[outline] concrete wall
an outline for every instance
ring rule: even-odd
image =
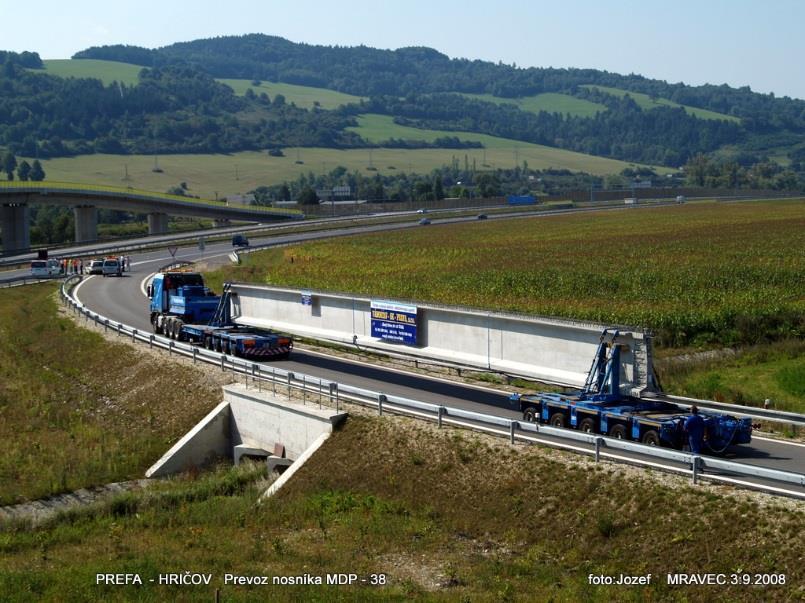
[[[317,291],[312,292],[313,305],[302,305],[302,290],[240,284],[234,284],[231,291],[237,295],[233,300],[233,316],[242,324],[275,329],[297,335],[340,342],[390,353],[398,352],[426,359],[431,359],[518,375],[569,386],[582,386],[590,368],[601,333],[606,325],[530,316],[478,311],[410,302],[418,306],[418,346],[414,347],[384,341],[371,337],[370,299]],[[623,329],[622,334],[628,346],[623,355],[622,382],[625,390],[645,387],[652,372],[650,342],[640,330]]]
[[[146,472],[146,477],[160,477],[184,471],[194,466],[200,467],[217,458],[232,458],[235,446],[246,447],[271,454],[277,443],[284,445],[286,458],[297,459],[324,434],[330,434],[334,427],[346,417],[346,413],[290,402],[269,392],[262,392],[237,384],[222,387],[224,400],[182,438]]]
[[[224,386],[224,402],[229,404],[231,414],[230,433],[232,446],[240,445],[272,451],[277,442],[285,447],[286,456],[296,460],[323,433],[330,433],[337,424],[346,417],[346,413],[337,413],[330,409],[320,409],[316,406],[299,404],[269,393],[250,389],[240,384]]]

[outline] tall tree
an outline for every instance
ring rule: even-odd
[[[2,169],[6,172],[8,180],[14,180],[14,171],[17,166],[17,162],[16,158],[13,153],[7,152],[3,158],[3,162]]]
[[[34,160],[31,169],[30,176],[30,180],[38,182],[44,180],[46,175],[44,170],[39,160]]]
[[[28,181],[30,176],[31,168],[30,164],[26,160],[22,160],[17,168],[17,175],[20,181]]]

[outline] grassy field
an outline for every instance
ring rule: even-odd
[[[131,64],[112,61],[89,59],[76,60],[72,59],[43,60],[46,73],[59,77],[92,78],[100,79],[106,86],[116,81],[129,85],[136,85],[138,81],[138,74],[144,67]],[[31,70],[37,72],[42,70]]]
[[[797,251],[805,248],[805,202],[799,200],[731,204],[705,203],[651,209],[450,225],[311,243],[250,255],[242,267],[227,267],[226,277],[310,288],[332,289],[385,297],[456,304],[649,327],[658,330],[658,343],[668,346],[711,343],[738,344],[802,335],[805,312],[805,256]]]
[[[199,378],[198,372],[179,366],[168,366],[123,344],[108,343],[98,334],[77,327],[70,319],[57,315],[56,285],[38,285],[0,290],[0,439],[3,443],[3,453],[0,457],[0,504],[8,504],[103,483],[141,477],[146,469],[164,453],[172,443],[221,400],[220,389]]]
[[[252,85],[252,80],[240,79],[218,79],[218,81],[229,86],[239,95],[244,95],[250,87],[257,95],[264,92],[272,99],[278,94],[284,95],[287,103],[293,103],[302,108],[311,109],[317,101],[322,109],[334,109],[345,104],[361,102],[362,97],[343,93],[327,89],[282,83],[261,81],[259,86]]]
[[[218,588],[223,601],[614,601],[797,600],[802,594],[805,516],[795,504],[721,493],[715,488],[692,488],[671,477],[664,484],[639,470],[612,466],[537,447],[512,447],[504,442],[402,420],[352,417],[272,500],[257,505],[259,471],[243,468],[162,483],[142,493],[124,495],[99,508],[70,513],[35,531],[19,526],[0,532],[0,591],[5,601],[119,601],[212,600]],[[784,586],[731,586],[672,587],[665,584],[665,574],[677,572],[785,574]],[[331,572],[382,574],[383,586],[271,585],[271,576],[322,576]],[[185,571],[212,573],[210,586],[164,586],[149,581],[160,573]],[[653,575],[649,586],[590,586],[588,575],[620,575]],[[95,573],[140,573],[143,586],[95,586]],[[223,583],[226,572],[248,576],[270,576],[267,586],[236,586]]]
[[[595,85],[587,85],[585,87],[599,90],[608,94],[620,97],[624,97],[628,94],[642,109],[647,110],[662,106],[666,106],[674,108],[682,107],[688,113],[701,119],[720,120],[724,120],[736,122],[740,122],[739,118],[725,114],[686,105],[682,105],[663,98],[652,99],[649,95],[615,88]]]
[[[484,159],[489,167],[512,167],[515,162],[514,147],[502,147],[487,149],[422,149],[418,150],[374,149],[341,150],[320,148],[285,148],[285,157],[272,157],[262,152],[243,152],[225,155],[168,155],[158,157],[161,173],[153,172],[154,157],[147,155],[116,155],[100,154],[42,160],[48,181],[82,182],[119,187],[126,185],[153,191],[165,191],[184,181],[189,185],[189,194],[212,199],[238,193],[245,193],[261,185],[277,184],[311,172],[316,174],[327,173],[339,165],[368,175],[406,172],[427,173],[437,167],[450,164],[455,157],[462,165],[465,154],[471,166],[474,160],[478,169],[483,170]],[[531,169],[562,168],[602,175],[618,172],[632,164],[553,148],[517,143],[517,158],[520,163],[526,159]],[[427,136],[426,131],[414,130],[418,136]],[[129,180],[123,181],[127,165]],[[666,168],[658,168],[658,173],[667,173]],[[374,167],[377,171],[368,171],[367,167]]]
[[[514,104],[522,110],[537,113],[544,111],[551,113],[561,113],[581,117],[593,117],[596,113],[607,110],[607,106],[564,94],[554,93],[546,93],[520,98],[507,98],[499,97],[489,94],[472,94],[464,93],[463,96],[497,104]]]
[[[724,352],[709,358],[677,356],[669,358],[659,358],[656,363],[661,381],[666,390],[684,396],[741,404],[760,405],[767,399],[771,400],[772,408],[794,412],[805,413],[805,340],[791,340]]]

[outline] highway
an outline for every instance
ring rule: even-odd
[[[296,349],[288,361],[275,361],[275,365],[281,368],[367,389],[431,403],[510,418],[520,418],[520,414],[510,407],[506,393],[495,389],[463,384],[445,379],[351,361],[328,355]],[[83,304],[111,320],[121,322],[143,331],[150,331],[146,298],[142,286],[145,277],[174,260],[191,261],[202,259],[213,262],[225,262],[233,247],[228,243],[207,243],[203,253],[195,247],[180,248],[173,259],[166,249],[131,255],[133,270],[120,278],[89,277],[77,288],[76,295]],[[805,444],[755,437],[751,445],[733,447],[726,456],[727,459],[778,470],[802,473],[805,469]],[[319,238],[373,232],[394,228],[417,227],[416,220],[401,224],[379,225],[338,228],[330,231],[290,234],[251,240],[253,245],[281,245]],[[776,486],[805,495],[805,488],[777,482]],[[619,452],[618,456],[627,459],[639,456],[628,452]],[[434,220],[434,228],[437,223],[464,220],[468,218]],[[758,478],[742,478],[742,482],[765,483]],[[540,439],[557,442],[555,438],[540,435]],[[674,470],[672,464],[665,461],[653,460],[667,466]],[[573,444],[579,449],[585,445]]]

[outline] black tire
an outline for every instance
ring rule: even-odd
[[[215,340],[214,344],[214,348],[216,352],[221,353],[223,352],[222,344],[220,338],[219,338]]]
[[[182,330],[184,322],[178,319],[175,324],[176,337],[175,337],[178,341],[182,342],[186,341],[186,337]]]
[[[625,425],[620,424],[616,424],[611,427],[608,432],[609,437],[617,439],[625,440],[629,439],[627,430]]]
[[[550,416],[549,422],[550,426],[554,427],[563,428],[566,426],[566,418],[563,412],[556,412]]]
[[[153,332],[158,335],[162,334],[163,330],[161,326],[158,325],[158,320],[159,316],[155,314],[155,315],[152,316],[151,323],[152,324]]]
[[[587,433],[595,433],[596,429],[595,428],[595,420],[590,417],[586,417],[580,421],[578,425],[578,430]]]
[[[539,418],[539,414],[536,407],[531,406],[526,408],[523,412],[523,420],[531,422],[537,422]]]
[[[661,440],[659,434],[656,430],[651,429],[646,431],[641,438],[641,442],[646,445],[659,447],[661,444]]]

